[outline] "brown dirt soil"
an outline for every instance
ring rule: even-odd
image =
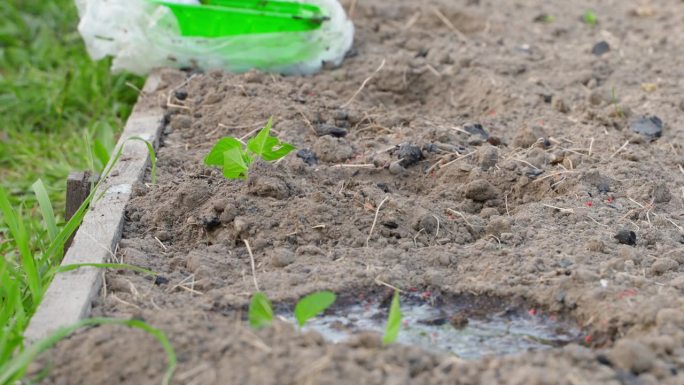
[[[154,281],[131,272],[107,272],[106,289],[94,305],[95,316],[139,317],[167,332],[180,358],[175,383],[184,384],[684,384],[684,196],[684,49],[684,3],[675,0],[546,2],[364,0],[357,3],[353,16],[357,30],[353,52],[342,66],[310,77],[289,77],[251,72],[240,76],[213,72],[187,79],[185,108],[168,108],[169,123],[159,154],[159,184],[138,186],[116,256],[121,261],[152,269],[166,278]],[[377,335],[361,334],[347,343],[331,344],[315,333],[300,333],[283,322],[259,331],[249,331],[243,312],[254,289],[245,241],[249,241],[257,263],[256,276],[262,290],[276,303],[290,303],[313,290],[328,289],[350,298],[371,291],[384,292],[377,280],[405,289],[431,290],[436,296],[476,295],[573,319],[583,330],[582,340],[562,348],[468,361],[398,345],[382,347]],[[159,384],[166,360],[156,340],[140,332],[102,326],[76,334],[43,358],[54,367],[45,384]],[[316,154],[319,163],[310,166],[294,153],[276,164],[257,164],[247,181],[226,181],[219,170],[203,167],[202,160],[215,141],[224,136],[245,136],[272,116],[278,137]],[[644,115],[657,115],[664,123],[662,137],[654,140],[632,132],[629,125]],[[161,103],[188,76],[184,73],[168,71],[158,98]],[[636,233],[636,245],[621,244],[613,237],[623,229]],[[581,22],[581,14],[593,7],[600,21],[594,28]],[[606,40],[611,50],[600,56],[592,54],[592,46]],[[489,139],[465,131],[473,123],[481,123]],[[344,138],[320,134],[333,128],[348,132]],[[533,21],[542,14],[554,15],[554,22]],[[372,76],[362,91],[349,102],[365,79]],[[373,235],[368,237],[380,204]]]

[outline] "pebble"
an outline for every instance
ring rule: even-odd
[[[684,290],[684,275],[681,275],[675,278],[670,281],[670,285],[680,290]]]
[[[188,96],[188,92],[186,90],[180,89],[181,90],[176,90],[174,94],[176,99],[180,101],[181,101],[185,100]]]
[[[233,223],[235,231],[238,233],[242,233],[248,229],[248,225],[246,221],[244,219],[240,218],[235,218]]]
[[[626,230],[621,230],[613,237],[621,244],[629,245],[632,246],[636,245],[637,237],[636,233],[634,231]]]
[[[651,190],[650,196],[654,203],[666,203],[670,201],[672,197],[671,193],[667,186],[667,184],[663,182],[653,186]]]
[[[316,124],[315,129],[316,133],[320,136],[328,135],[339,138],[344,137],[348,134],[347,130],[343,128],[327,124]]]
[[[541,127],[537,126],[532,127],[524,126],[518,130],[513,139],[512,143],[514,147],[524,148],[528,148],[535,144],[540,138],[545,138],[546,136],[545,132]]]
[[[593,55],[600,56],[610,51],[610,45],[605,41],[600,41],[593,46],[592,51],[591,51]]]
[[[271,264],[275,267],[283,267],[287,266],[291,264],[295,261],[295,254],[291,250],[283,248],[276,248],[271,254]]]
[[[668,257],[659,258],[655,263],[653,263],[650,269],[651,272],[656,275],[661,275],[666,273],[670,271],[676,271],[679,267],[679,263],[673,259]]]
[[[652,351],[645,345],[639,342],[631,340],[619,340],[615,345],[611,352],[610,357],[615,364],[619,367],[630,370],[633,373],[637,374],[649,371],[653,366],[656,357]]]
[[[587,250],[593,252],[604,252],[605,248],[605,244],[600,240],[594,239],[595,240],[590,240],[587,244]]]
[[[495,198],[500,195],[498,191],[495,187],[485,180],[481,179],[469,183],[465,187],[465,194],[466,198],[471,199],[478,202],[484,202]]]
[[[402,162],[392,162],[389,167],[389,172],[394,175],[398,175],[403,173],[407,170],[400,164]]]
[[[662,120],[654,115],[641,117],[635,120],[630,123],[630,127],[632,131],[653,140],[662,136],[663,124]]]
[[[260,175],[251,174],[248,181],[249,192],[257,196],[274,198],[280,200],[284,199],[290,196],[289,186],[280,178]]]
[[[557,97],[559,98],[553,98],[552,104],[553,108],[557,110],[558,112],[563,113],[565,114],[570,112],[570,108],[567,104],[564,99]]]
[[[486,131],[480,123],[470,123],[472,124],[467,124],[463,126],[463,129],[472,135],[479,135],[483,140],[487,140],[488,139],[490,135]]]
[[[343,163],[352,157],[354,153],[354,150],[351,143],[347,140],[343,138],[337,138],[327,135],[318,138],[314,144],[312,149],[320,160],[324,162],[335,163]]]
[[[190,116],[186,115],[175,115],[171,120],[170,127],[174,130],[187,129],[191,128],[192,124],[192,119]]]

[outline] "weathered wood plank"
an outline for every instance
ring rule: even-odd
[[[66,184],[66,195],[65,216],[65,220],[69,221],[78,210],[82,204],[87,198],[91,191],[92,186],[96,184],[100,176],[89,171],[85,171],[83,172],[71,172],[68,176]],[[67,241],[64,248],[65,252],[70,246],[73,240],[74,234]]]
[[[145,94],[154,92],[160,83],[160,75],[155,73],[149,76],[140,99],[128,121],[116,147],[125,146],[120,161],[115,165],[112,172],[98,189],[95,196],[101,198],[92,203],[61,264],[92,263],[106,263],[112,259],[116,245],[121,237],[126,205],[130,198],[133,185],[142,179],[149,159],[148,149],[145,144],[139,141],[126,141],[132,137],[137,136],[156,144],[159,138],[163,116],[163,109],[156,102],[140,103],[146,98]],[[92,301],[101,289],[103,270],[94,268],[81,268],[71,272],[59,274],[55,277],[37,311],[34,315],[25,333],[25,338],[30,342],[44,337],[61,327],[69,325],[89,315]]]

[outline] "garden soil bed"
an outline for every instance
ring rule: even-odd
[[[153,280],[126,270],[106,273],[106,288],[95,302],[93,315],[143,319],[168,333],[180,361],[174,384],[684,384],[684,232],[684,83],[684,3],[677,1],[538,2],[458,1],[429,2],[364,0],[355,3],[356,44],[343,65],[308,77],[288,77],[252,72],[245,74],[163,72],[164,89],[141,100],[168,105],[168,122],[159,152],[159,183],[137,185],[116,255],[119,261],[148,268],[162,275]],[[332,344],[315,332],[302,333],[283,321],[260,331],[250,330],[244,314],[254,287],[246,241],[252,247],[259,287],[282,309],[313,290],[332,290],[347,304],[392,292],[385,284],[440,301],[470,300],[481,312],[511,310],[532,317],[551,317],[573,323],[582,334],[565,347],[471,360],[400,344],[383,347],[377,334],[359,333],[346,342]],[[53,369],[45,384],[159,384],[165,367],[164,351],[154,339],[141,332],[101,326],[79,332],[42,358]],[[223,136],[244,137],[273,116],[276,134],[300,150],[273,164],[258,163],[247,180],[225,181],[220,171],[201,164],[212,145]],[[582,13],[592,7],[600,21],[593,27],[581,22]],[[662,121],[661,137],[643,130],[657,128]]]

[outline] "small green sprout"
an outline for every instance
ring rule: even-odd
[[[319,314],[332,305],[336,299],[336,295],[329,291],[320,291],[308,295],[299,300],[295,307],[294,313],[300,327],[303,327],[308,320]]]
[[[598,18],[594,11],[590,10],[588,10],[583,14],[582,19],[586,24],[592,26],[596,26],[598,22]]]
[[[249,308],[248,315],[251,327],[255,329],[259,329],[270,325],[273,320],[273,313],[272,304],[265,294],[261,292],[258,292],[253,295]]]
[[[397,339],[400,329],[401,325],[402,317],[399,300],[399,291],[395,291],[391,304],[386,328],[385,333],[383,337],[383,344],[387,345],[393,343]]]
[[[296,148],[290,144],[282,142],[277,138],[269,135],[272,125],[272,118],[268,122],[255,137],[249,140],[244,149],[242,142],[236,138],[230,137],[223,138],[218,141],[204,160],[204,164],[208,166],[217,166],[222,168],[224,176],[228,179],[247,179],[249,168],[257,155],[267,161],[272,161],[280,159]]]
[[[611,101],[614,106],[615,112],[615,116],[619,118],[624,118],[624,113],[619,103],[618,97],[617,97],[615,88],[613,86],[611,96]]]
[[[539,23],[553,23],[555,20],[555,16],[554,16],[550,14],[542,13],[537,16],[532,20]]]
[[[299,300],[295,307],[294,313],[298,323],[299,327],[303,327],[308,320],[318,315],[332,305],[336,299],[336,295],[329,291],[320,291],[308,295]],[[251,327],[255,329],[266,327],[271,325],[273,320],[273,310],[271,302],[265,294],[261,292],[257,292],[253,296],[249,307],[248,316]]]

